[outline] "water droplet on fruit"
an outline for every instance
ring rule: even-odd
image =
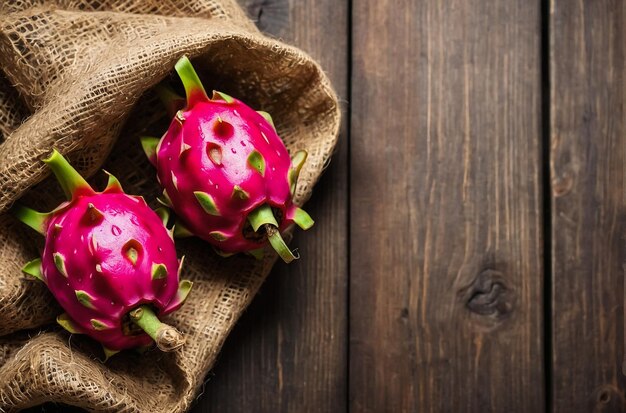
[[[111,305],[114,306],[115,304],[115,302],[113,301],[111,301]]]
[[[159,245],[158,248],[157,248],[159,252],[162,252],[162,249]]]
[[[77,253],[77,249],[74,249],[73,252],[74,255],[78,254]]]
[[[215,184],[215,189],[217,190],[219,188],[218,184]]]
[[[244,141],[242,140],[240,141],[241,145],[245,147],[246,145]]]
[[[111,227],[111,231],[113,235],[118,236],[121,234],[121,230],[118,226],[114,225]]]
[[[235,148],[231,148],[231,152],[234,154],[236,154],[236,152]]]
[[[275,167],[273,167],[270,169],[274,172],[275,171]]]
[[[139,224],[137,217],[134,215],[132,215],[130,219],[131,222],[136,225],[140,225]]]

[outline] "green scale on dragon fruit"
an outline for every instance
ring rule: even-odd
[[[183,260],[177,259],[172,233],[166,226],[168,210],[164,208],[153,212],[142,197],[125,194],[118,180],[110,174],[106,190],[96,193],[58,151],[54,150],[50,158],[45,161],[55,174],[69,200],[49,213],[41,213],[23,206],[15,206],[11,211],[18,219],[45,236],[45,244],[41,259],[32,260],[23,268],[24,272],[44,282],[65,311],[56,321],[71,333],[85,334],[103,344],[106,359],[123,349],[149,347],[155,342],[162,351],[171,351],[183,345],[184,337],[175,328],[161,322],[160,318],[176,310],[182,305],[190,290],[192,282],[178,279]]]
[[[162,88],[160,94],[174,116],[169,128],[161,139],[148,137],[142,138],[142,145],[149,159],[156,167],[158,180],[163,188],[162,203],[173,209],[177,216],[175,236],[197,236],[211,243],[219,254],[226,256],[239,252],[247,252],[257,257],[262,256],[262,248],[268,241],[284,261],[289,262],[296,258],[281,237],[281,232],[293,223],[305,230],[314,224],[309,215],[292,202],[299,174],[308,154],[302,150],[295,153],[292,159],[276,131],[270,115],[264,112],[257,112],[239,100],[220,92],[214,92],[210,100],[188,58],[183,56],[175,67],[186,91],[186,102],[170,90]],[[184,107],[178,111],[181,101]]]

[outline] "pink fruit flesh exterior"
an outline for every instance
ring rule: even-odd
[[[197,102],[192,108],[181,111],[183,122],[175,117],[158,147],[156,163],[159,180],[166,191],[179,218],[191,232],[209,242],[225,252],[237,252],[253,250],[263,246],[264,241],[244,238],[243,231],[248,213],[263,204],[268,204],[282,213],[277,216],[280,232],[291,224],[296,208],[292,202],[288,177],[291,161],[288,151],[270,123],[261,115],[237,99],[229,103],[223,100],[210,100]],[[211,195],[220,216],[208,214],[202,207],[194,194],[197,190]],[[255,149],[264,157],[266,167],[263,175],[248,164],[248,158]],[[236,185],[247,194],[246,200],[232,194]],[[219,231],[226,239],[218,240],[209,233]]]
[[[141,304],[150,304],[159,316],[172,312],[181,304],[175,300],[178,287],[178,270],[179,266],[173,241],[158,215],[147,206],[142,198],[126,195],[120,190],[95,193],[90,190],[82,195],[75,195],[72,201],[59,208],[46,222],[46,242],[42,258],[42,272],[48,287],[80,331],[95,339],[111,350],[118,350],[153,344],[152,338],[141,331],[135,335],[125,335],[122,329],[124,318],[131,310]],[[152,265],[162,263],[167,268],[167,275],[163,278],[152,280]],[[77,300],[76,291],[83,291],[93,297],[91,309]],[[54,260],[54,253],[60,253],[64,258],[66,276],[58,270]],[[128,254],[127,246],[132,246],[138,252],[134,265]],[[92,219],[88,211],[90,203],[103,215]],[[102,330],[95,329],[91,320],[97,320],[110,327]]]

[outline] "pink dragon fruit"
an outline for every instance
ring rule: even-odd
[[[43,281],[66,312],[57,318],[58,323],[71,333],[83,333],[100,342],[107,358],[123,349],[149,346],[154,341],[161,350],[170,351],[184,344],[184,337],[176,329],[161,322],[159,318],[179,308],[189,293],[192,283],[185,280],[179,282],[179,273],[183,263],[178,261],[172,235],[165,225],[168,218],[166,209],[152,211],[142,197],[125,195],[118,180],[110,174],[107,188],[102,192],[96,193],[61,154],[54,150],[52,156],[45,161],[51,168],[69,199],[50,213],[41,213],[22,206],[15,206],[12,211],[16,217],[46,237],[42,258],[29,262],[22,270]]]
[[[277,133],[269,113],[255,111],[242,102],[223,93],[214,91],[210,100],[188,58],[184,56],[174,66],[183,83],[187,97],[186,107],[176,112],[168,130],[162,139],[143,137],[142,145],[150,161],[156,166],[158,180],[164,189],[162,202],[173,209],[177,215],[175,236],[196,235],[212,244],[218,253],[225,256],[238,252],[248,252],[258,257],[266,239],[287,263],[295,258],[279,234],[293,222],[305,230],[314,224],[309,215],[292,202],[299,173],[308,154],[304,151],[295,152],[293,161]],[[170,107],[183,99],[166,92]]]

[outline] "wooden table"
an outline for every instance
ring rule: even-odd
[[[621,373],[624,331],[625,196],[626,118],[625,102],[626,4],[623,0],[538,1],[518,0],[239,0],[263,31],[305,49],[322,63],[342,99],[344,115],[340,146],[307,208],[317,222],[312,231],[298,232],[293,241],[303,257],[290,267],[279,263],[229,338],[192,412],[597,412],[625,412],[626,377]]]

